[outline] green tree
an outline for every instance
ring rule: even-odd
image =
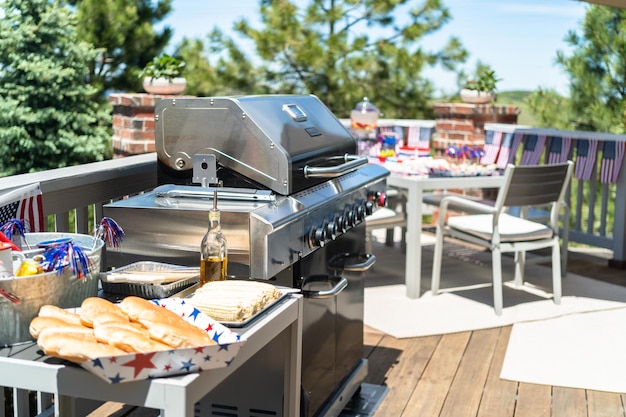
[[[153,26],[164,19],[171,11],[171,0],[69,0],[70,4],[75,5],[78,19],[78,32],[82,40],[89,42],[99,49],[99,53],[90,63],[89,82],[97,88],[100,94],[109,90],[126,91],[141,91],[141,81],[138,75],[140,70],[150,61],[164,50],[172,36],[172,30],[168,27],[157,33]]]
[[[566,114],[568,119],[568,128],[589,131],[599,131],[615,133],[624,133],[626,129],[625,123],[626,119],[626,54],[626,10],[603,6],[591,5],[587,11],[579,33],[572,29],[564,39],[574,50],[569,56],[562,51],[558,51],[556,61],[568,73],[570,81],[570,97],[563,108],[563,101],[555,99],[554,94],[543,91],[533,95],[531,103],[534,109],[547,116],[551,112]]]
[[[229,66],[229,82],[240,82],[239,89],[255,93],[316,94],[338,117],[348,117],[352,108],[366,95],[387,117],[408,118],[432,117],[432,106],[428,103],[433,93],[433,85],[419,74],[424,67],[439,65],[451,71],[468,56],[458,39],[452,38],[442,51],[429,52],[420,42],[423,37],[440,29],[452,17],[440,0],[426,0],[418,5],[408,0],[313,0],[301,9],[290,0],[260,0],[260,14],[263,27],[259,29],[253,28],[245,18],[237,22],[233,29],[254,43],[256,55],[252,57],[234,53],[236,44],[218,32],[213,32],[210,48],[218,52],[229,50],[232,59],[223,59],[217,67]],[[246,85],[245,78],[252,71],[242,65],[249,65],[249,59],[258,60],[253,85]]]
[[[106,112],[92,99],[96,91],[86,83],[90,63],[98,53],[92,46],[80,40],[75,28],[76,24],[74,14],[58,0],[0,0],[0,9],[5,16],[0,21],[0,175],[11,175],[103,160],[111,156],[110,136],[105,125],[110,125],[110,112]]]

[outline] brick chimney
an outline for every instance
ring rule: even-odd
[[[113,156],[115,158],[146,153],[155,152],[155,136],[154,113],[155,107],[161,99],[181,97],[177,96],[156,95],[143,93],[120,93],[109,95],[109,101],[113,106],[112,116],[113,134],[112,138]]]
[[[484,127],[485,123],[494,123],[517,124],[518,115],[521,111],[520,107],[508,105],[455,103],[439,103],[434,105],[434,110],[436,122],[436,128],[432,145],[438,155],[442,155],[450,146],[461,147],[465,145],[472,147],[480,147],[484,146],[485,134]]]

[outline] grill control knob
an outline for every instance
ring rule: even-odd
[[[356,219],[356,223],[364,221],[366,216],[365,212],[365,208],[363,204],[361,203],[356,203],[354,209]]]
[[[347,223],[349,227],[353,227],[357,225],[356,213],[354,209],[350,209],[346,212],[347,222]]]
[[[313,228],[310,233],[309,238],[309,246],[312,248],[316,247],[320,247],[320,248],[324,247],[327,239],[327,232],[325,227],[320,227],[318,228]]]
[[[335,222],[338,228],[339,232],[343,233],[347,232],[348,229],[347,218],[345,214],[341,214],[337,216],[336,217]]]
[[[371,201],[367,201],[365,204],[365,211],[368,216],[373,214],[374,212],[375,204]]]
[[[337,238],[338,234],[338,227],[336,223],[332,221],[330,221],[326,226],[326,234],[331,240],[335,240]]]

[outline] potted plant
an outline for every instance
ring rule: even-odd
[[[146,65],[140,73],[140,77],[143,78],[143,87],[146,92],[153,94],[174,95],[181,94],[184,90],[186,86],[186,81],[182,74],[185,68],[186,64],[182,59],[165,54],[156,57]]]
[[[460,96],[463,101],[468,103],[481,104],[488,103],[496,99],[495,93],[499,79],[495,76],[495,71],[488,68],[482,68],[481,70],[477,71],[476,78],[468,80],[464,85],[460,92]]]

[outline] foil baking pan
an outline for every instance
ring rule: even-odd
[[[199,282],[200,278],[199,273],[199,268],[190,268],[185,266],[149,261],[140,261],[99,274],[102,286],[102,290],[107,293],[130,296],[137,296],[148,299],[158,299],[170,297],[189,287]],[[165,275],[172,272],[184,272],[186,271],[190,272],[188,276],[169,283],[156,284],[150,283],[128,282],[114,282],[113,278],[114,274],[127,274],[131,275],[135,272],[139,278],[141,274],[161,274]]]

